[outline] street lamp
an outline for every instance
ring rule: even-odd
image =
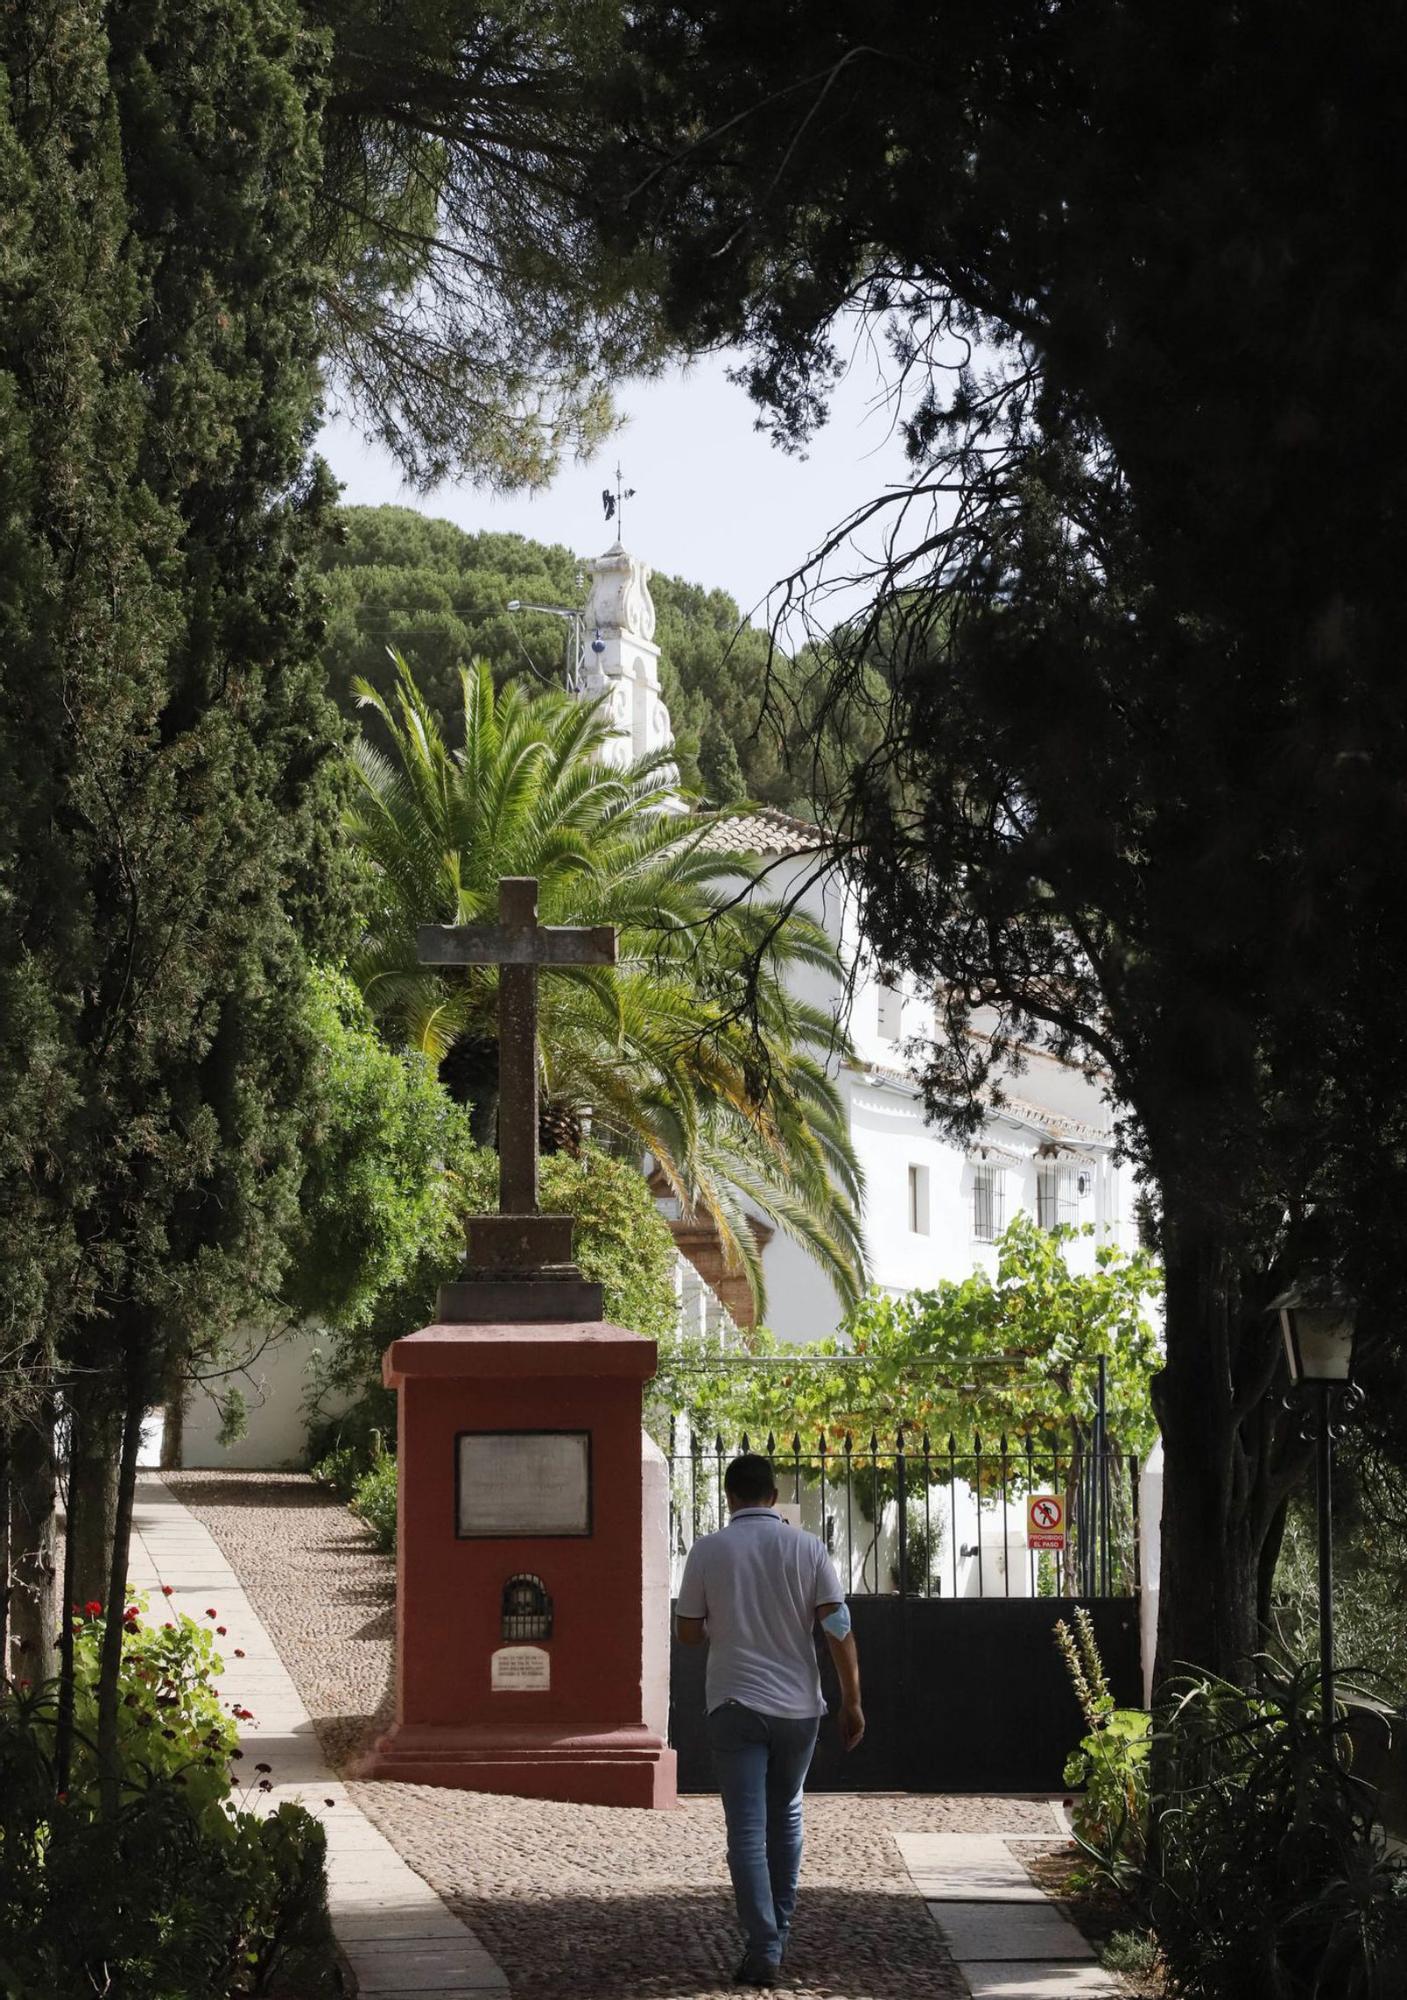
[[[1318,1578],[1321,1663],[1321,1712],[1325,1733],[1332,1737],[1335,1713],[1333,1624],[1332,1511],[1332,1449],[1334,1439],[1342,1434],[1346,1421],[1363,1405],[1364,1393],[1351,1379],[1358,1305],[1329,1281],[1309,1275],[1272,1301],[1268,1310],[1278,1312],[1293,1391],[1286,1403],[1302,1412],[1302,1435],[1317,1445]]]
[[[506,609],[511,613],[525,612],[556,617],[566,624],[564,668],[565,684],[569,692],[580,693],[583,687],[582,668],[585,644],[585,615],[583,609],[514,599],[507,602]],[[593,650],[604,650],[596,645]]]

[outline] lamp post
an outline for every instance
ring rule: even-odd
[[[1308,1277],[1276,1298],[1267,1310],[1278,1312],[1292,1385],[1287,1404],[1302,1412],[1302,1435],[1315,1442],[1318,1531],[1318,1577],[1321,1666],[1321,1714],[1326,1735],[1333,1736],[1335,1709],[1333,1618],[1332,1487],[1333,1442],[1364,1401],[1363,1391],[1351,1380],[1357,1304],[1328,1282]]]
[[[565,685],[569,692],[580,693],[582,689],[582,665],[585,647],[585,615],[583,609],[514,599],[507,602],[506,609],[511,613],[526,612],[556,617],[566,623],[564,669]],[[603,650],[599,644],[593,644],[593,651]]]

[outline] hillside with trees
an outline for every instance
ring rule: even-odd
[[[390,647],[403,653],[431,708],[442,716],[460,707],[458,668],[476,655],[488,659],[498,683],[527,675],[561,686],[567,625],[548,615],[508,612],[510,599],[570,606],[584,604],[589,580],[582,563],[567,549],[504,533],[472,533],[404,507],[344,507],[324,559],[329,600],[325,652],[332,694],[350,715],[352,680],[362,676],[385,694],[395,686]],[[810,660],[773,652],[767,633],[744,623],[737,603],[727,592],[666,575],[652,577],[663,683],[674,727],[683,784],[719,805],[747,797],[807,817],[813,814],[812,758],[816,738]]]

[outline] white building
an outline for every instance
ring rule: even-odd
[[[967,1276],[975,1266],[995,1267],[994,1241],[1016,1210],[1026,1209],[1044,1223],[1093,1224],[1095,1235],[1070,1246],[1071,1267],[1091,1265],[1099,1240],[1134,1247],[1131,1174],[1115,1164],[1112,1120],[1097,1080],[1035,1048],[977,1141],[965,1147],[946,1139],[927,1121],[914,1074],[914,1052],[935,1033],[934,1008],[911,980],[888,986],[864,954],[845,882],[819,858],[817,828],[765,807],[721,826],[715,842],[722,849],[762,859],[768,895],[781,900],[796,895],[836,942],[847,976],[843,985],[809,972],[807,996],[847,1025],[855,1056],[835,1065],[853,1140],[866,1180],[865,1232],[872,1282],[894,1292]],[[660,689],[648,568],[617,544],[594,564],[585,624],[595,641],[587,694],[606,701],[618,725],[613,760],[623,763],[673,743],[672,728]],[[770,1327],[785,1338],[809,1341],[834,1331],[843,1313],[828,1278],[807,1252],[777,1230],[766,1239],[763,1255]]]
[[[1132,1196],[1126,1175],[1113,1166],[1111,1121],[1096,1084],[1037,1050],[1012,1090],[1012,1104],[990,1118],[980,1143],[966,1150],[944,1139],[926,1122],[905,1046],[933,1033],[933,1009],[912,984],[886,988],[863,957],[843,881],[817,862],[817,828],[765,807],[723,824],[714,838],[718,848],[763,860],[768,894],[780,898],[802,890],[803,904],[837,942],[848,975],[845,988],[812,975],[808,996],[847,1022],[856,1060],[836,1066],[867,1188],[864,1222],[871,1279],[895,1293],[970,1273],[976,1263],[994,1266],[993,1239],[1019,1207],[1047,1221],[1093,1222],[1100,1234],[1132,1247]],[[581,678],[583,698],[607,702],[614,731],[604,754],[618,766],[672,747],[673,731],[660,686],[648,568],[617,543],[591,565]],[[248,1432],[234,1445],[221,1444],[221,1403],[208,1389],[194,1390],[184,1418],[184,1465],[278,1467],[300,1463],[305,1449],[307,1368],[319,1337],[302,1332],[270,1347],[254,1341],[249,1362],[230,1376],[249,1408]],[[828,1278],[807,1253],[758,1217],[770,1326],[786,1339],[810,1340],[835,1331],[843,1314]],[[720,1274],[713,1233],[670,1217],[683,1254],[676,1277],[681,1330],[721,1337],[726,1327],[718,1295],[740,1321],[747,1319],[746,1285]],[[1093,1258],[1093,1241],[1072,1246],[1070,1263]]]

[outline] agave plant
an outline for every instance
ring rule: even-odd
[[[417,926],[493,920],[502,876],[536,876],[542,922],[616,927],[618,964],[556,969],[540,982],[539,1027],[545,1133],[550,1144],[588,1126],[595,1138],[657,1166],[687,1215],[705,1214],[717,1229],[729,1269],[745,1272],[760,1312],[764,1304],[761,1263],[748,1211],[762,1214],[810,1251],[848,1305],[864,1285],[860,1173],[830,1066],[849,1049],[831,1015],[797,994],[798,972],[840,973],[834,947],[820,926],[765,896],[748,861],[712,850],[708,837],[722,815],[679,815],[667,752],[618,769],[600,758],[611,728],[600,710],[556,690],[496,689],[484,661],[462,671],[462,740],[452,749],[401,658],[393,702],[361,681],[354,691],[376,718],[386,750],[364,736],[352,747],[353,797],[346,822],[365,872],[366,929],[351,969],[382,1030],[436,1058],[451,1093],[473,1106],[488,1137],[496,1102],[497,968],[429,969],[416,962]]]

